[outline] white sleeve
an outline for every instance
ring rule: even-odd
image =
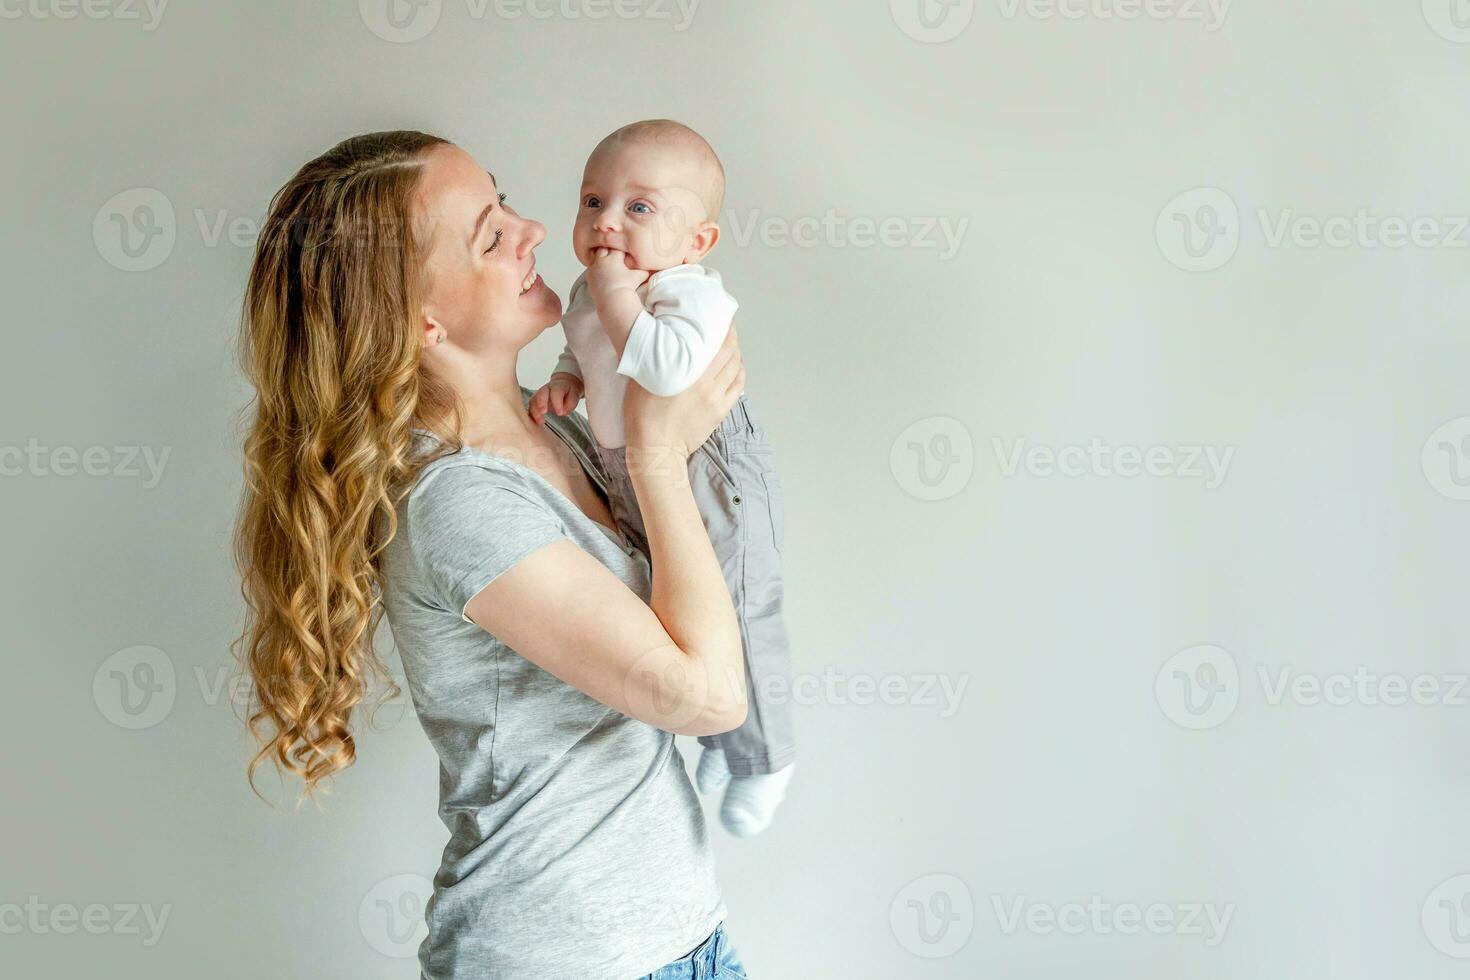
[[[556,358],[556,367],[552,368],[550,373],[565,372],[569,375],[575,375],[582,379],[582,366],[576,362],[576,354],[572,354],[572,342],[567,341],[562,350],[562,356]],[[563,332],[566,327],[566,317],[572,314],[573,306],[581,297],[582,289],[587,288],[587,273],[581,273],[566,294],[566,312],[562,317]]]
[[[644,300],[645,309],[631,328],[617,372],[632,379],[655,395],[668,396],[685,391],[703,374],[724,341],[739,303],[724,289],[719,273],[699,266],[686,266],[650,285]]]

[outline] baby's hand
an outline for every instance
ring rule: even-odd
[[[573,411],[583,395],[584,389],[582,380],[574,375],[563,372],[556,372],[551,377],[550,381],[539,389],[530,399],[528,409],[535,422],[539,425],[543,423],[548,408],[560,417]]]
[[[629,258],[627,253],[603,247],[593,249],[593,262],[587,273],[586,283],[594,301],[600,303],[610,295],[622,289],[635,290],[650,277],[650,272],[629,267]]]

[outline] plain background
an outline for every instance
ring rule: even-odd
[[[799,775],[773,829],[750,842],[713,830],[734,938],[756,978],[1459,977],[1468,937],[1470,718],[1465,708],[1467,492],[1467,276],[1470,52],[1450,1],[1236,3],[1219,24],[1203,4],[1156,4],[1129,20],[1103,0],[1070,6],[926,2],[927,31],[915,0],[704,0],[686,25],[673,3],[627,3],[599,20],[578,2],[536,8],[447,0],[398,9],[415,41],[393,40],[383,1],[173,3],[152,28],[146,6],[6,0],[0,7],[6,224],[0,270],[8,316],[0,393],[0,615],[4,639],[0,972],[11,977],[383,979],[416,976],[408,930],[447,835],[435,816],[436,761],[410,710],[389,703],[322,809],[291,810],[294,788],[262,778],[275,810],[249,793],[228,676],[242,612],[227,545],[240,485],[240,417],[249,395],[233,358],[252,225],[297,166],[343,137],[378,128],[421,128],[456,140],[497,175],[517,209],[548,224],[539,268],[562,295],[578,271],[569,243],[581,167],[597,138],[631,119],[672,115],[707,135],[730,172],[724,240],[711,260],[737,294],[752,403],[775,440],[786,492],[789,619],[802,683]],[[1360,215],[1424,223],[1420,244],[1386,245],[1363,221],[1336,245],[1313,243],[1309,225]],[[1126,476],[1067,447],[1158,449],[1155,472]],[[538,387],[561,345],[553,328],[525,353],[521,382]],[[1193,446],[1233,454],[1218,486],[1187,461]],[[116,908],[170,907],[156,943]],[[1189,272],[1183,227],[1228,244]],[[132,272],[120,228],[163,228]],[[124,447],[170,453],[155,486]],[[1192,905],[1231,915],[1223,938],[1189,918]],[[66,917],[98,903],[96,936]],[[1425,695],[1393,704],[1393,676]],[[934,230],[964,227],[956,251]]]

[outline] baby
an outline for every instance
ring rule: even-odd
[[[703,374],[727,335],[738,304],[724,289],[719,273],[701,264],[718,240],[725,179],[722,165],[707,141],[686,126],[669,120],[650,120],[627,125],[601,141],[586,163],[573,239],[577,259],[588,269],[572,286],[562,324],[568,342],[549,381],[531,400],[531,411],[539,424],[548,409],[562,416],[573,410],[585,392],[587,416],[613,489],[611,508],[620,532],[647,551],[646,533],[628,474],[621,404],[629,377],[656,395],[672,395],[687,389]],[[705,737],[695,780],[704,794],[725,789],[720,811],[724,826],[739,837],[757,833],[768,826],[794,772],[793,725],[787,703],[771,703],[770,679],[789,690],[790,651],[782,613],[782,497],[772,446],[744,396],[689,460],[689,472],[697,504],[730,589],[741,628],[749,706],[746,722],[733,732]]]

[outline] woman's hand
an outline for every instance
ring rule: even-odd
[[[736,328],[733,321],[725,341],[704,373],[692,386],[679,394],[666,397],[654,396],[634,381],[627,383],[623,406],[626,437],[630,453],[645,458],[668,451],[678,452],[678,460],[686,461],[691,453],[704,442],[733,407],[745,386],[745,371],[737,341]]]

